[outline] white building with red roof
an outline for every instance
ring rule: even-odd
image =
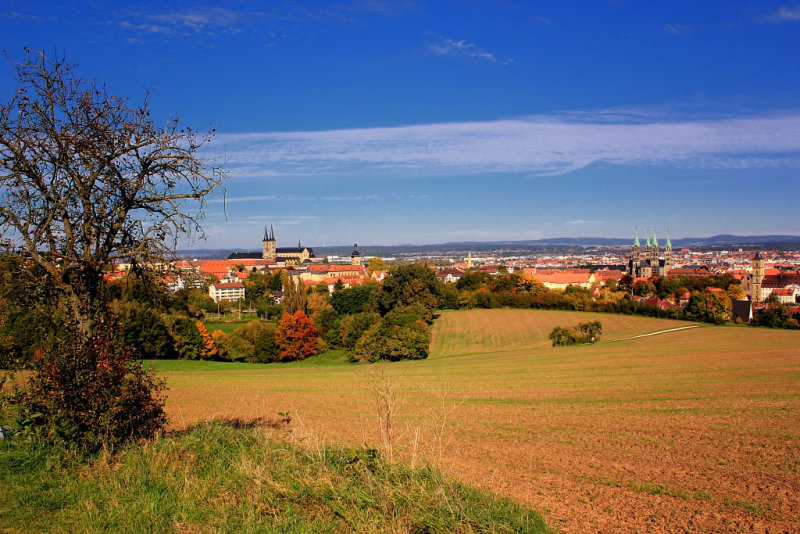
[[[223,300],[233,301],[236,300],[243,300],[245,297],[245,286],[240,282],[233,282],[229,283],[217,283],[209,285],[209,294],[215,303]]]

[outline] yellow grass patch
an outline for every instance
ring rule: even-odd
[[[552,344],[548,337],[553,328],[559,326],[572,327],[581,322],[599,320],[603,327],[602,340],[617,339],[695,324],[689,322],[611,314],[558,311],[499,309],[495,310],[468,310],[444,313],[434,324],[431,357],[486,352],[495,352],[548,347]]]

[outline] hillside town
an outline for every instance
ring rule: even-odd
[[[663,298],[637,289],[654,278],[729,276],[742,290],[732,300],[733,317],[745,322],[751,321],[754,311],[766,309],[771,301],[790,306],[792,314],[800,312],[800,250],[709,250],[673,249],[669,235],[661,247],[654,229],[643,245],[636,232],[629,249],[610,248],[577,254],[510,256],[499,253],[476,253],[382,258],[362,255],[356,243],[349,257],[337,256],[317,257],[313,249],[299,244],[295,247],[277,247],[274,229],[266,226],[260,252],[234,252],[224,259],[185,259],[158,266],[167,290],[174,292],[185,288],[206,290],[215,303],[245,301],[245,282],[250,275],[285,271],[295,287],[324,288],[329,293],[383,280],[391,265],[418,262],[429,266],[439,280],[447,284],[456,283],[468,272],[486,273],[491,276],[514,273],[536,280],[549,290],[564,291],[570,286],[590,290],[596,295],[605,287],[628,287],[633,300],[661,309],[684,308],[692,295],[688,291]],[[132,265],[119,261],[105,274],[106,281],[122,280]],[[279,289],[272,292],[275,303],[281,303],[283,291]]]

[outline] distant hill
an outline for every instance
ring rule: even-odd
[[[480,242],[476,241],[450,242],[438,244],[416,245],[405,244],[386,246],[359,246],[360,253],[365,256],[378,256],[433,255],[474,252],[501,252],[507,255],[538,253],[557,253],[580,252],[592,249],[630,247],[632,238],[572,237],[529,240]],[[786,235],[759,235],[743,236],[724,234],[707,237],[692,237],[672,239],[673,248],[694,248],[795,249],[800,248],[800,236]],[[225,258],[232,252],[243,249],[197,249],[195,250],[180,250],[178,254],[185,258]],[[317,257],[323,257],[331,255],[348,257],[352,251],[352,245],[313,247]],[[663,248],[664,239],[659,242]]]

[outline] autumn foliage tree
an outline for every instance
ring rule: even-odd
[[[298,311],[293,314],[284,314],[279,323],[276,332],[276,342],[280,350],[280,360],[287,361],[303,359],[316,354],[317,342],[316,330],[312,321],[302,311]]]
[[[201,321],[196,322],[197,329],[201,337],[201,342],[202,344],[200,352],[200,358],[210,360],[218,356],[218,350],[212,335]]]

